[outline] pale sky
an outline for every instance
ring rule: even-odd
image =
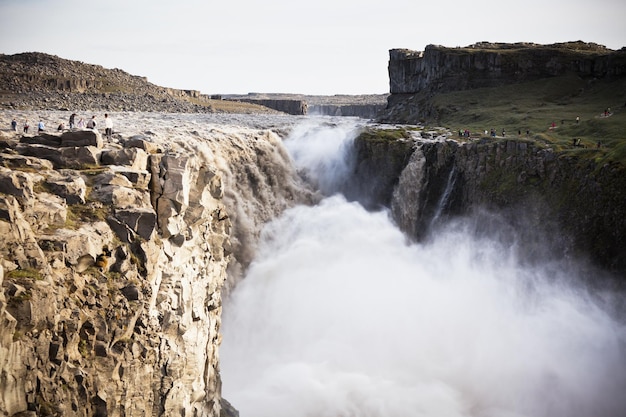
[[[581,40],[598,43],[615,50],[626,46],[626,0],[527,0],[523,1],[443,0],[424,2],[416,0],[315,0],[307,2],[296,0],[33,0],[0,0],[0,53],[43,52],[108,68],[119,68],[131,74],[147,77],[150,82],[165,87],[200,90],[204,94],[289,93],[332,95],[385,93],[389,91],[387,67],[389,49],[400,48],[423,50],[428,43],[451,47],[465,46],[481,41],[550,43]]]

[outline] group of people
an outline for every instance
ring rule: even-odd
[[[72,113],[69,118],[69,129],[79,128],[80,129],[84,128],[96,130],[97,126],[96,115],[93,116],[85,123],[81,117],[77,124],[76,121],[77,113]],[[113,123],[112,120],[106,112],[104,116],[105,135],[110,140],[112,136]],[[45,132],[45,123],[41,119],[37,125],[38,132]],[[11,122],[11,129],[17,132],[18,128],[18,123],[14,117]],[[23,124],[23,132],[28,133],[30,126],[26,119]],[[56,130],[60,131],[65,130],[65,125],[62,121]]]
[[[111,139],[112,135],[113,124],[112,120],[106,112],[104,118],[105,134],[108,139]],[[85,127],[88,129],[96,130],[98,123],[94,114],[87,122]],[[75,119],[77,115],[73,112],[69,119],[69,125],[70,129],[75,128]],[[82,117],[78,123],[77,127],[82,128],[84,124]]]

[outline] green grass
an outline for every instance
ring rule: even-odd
[[[391,142],[400,139],[406,139],[411,137],[406,128],[395,128],[393,129],[366,129],[360,134],[360,138],[372,142]]]
[[[530,138],[561,150],[576,149],[572,145],[573,138],[579,138],[583,146],[594,151],[580,154],[606,161],[626,162],[626,79],[610,80],[586,80],[574,75],[563,76],[516,84],[439,94],[432,100],[440,115],[436,122],[455,131],[468,129],[474,134],[480,134],[493,128],[500,137],[504,128],[507,138],[518,138],[518,131],[522,131],[522,137],[526,137],[526,130],[530,131]],[[608,117],[600,117],[606,108],[611,108],[612,115]],[[580,117],[580,122],[576,124],[576,117]],[[553,122],[556,128],[550,129]],[[599,141],[602,147],[597,147]]]

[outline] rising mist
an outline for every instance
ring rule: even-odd
[[[223,393],[244,416],[368,416],[375,417],[418,416],[613,416],[626,414],[626,328],[581,287],[563,283],[576,281],[577,270],[557,260],[530,267],[519,262],[516,251],[488,235],[476,235],[470,221],[449,222],[422,244],[410,244],[385,211],[371,212],[333,192],[333,184],[341,183],[342,165],[353,134],[336,133],[334,146],[327,143],[331,128],[315,127],[305,131],[296,129],[286,142],[297,169],[311,177],[329,197],[317,205],[293,207],[265,227],[255,260],[225,306],[221,355]]]

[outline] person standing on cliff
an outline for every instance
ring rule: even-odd
[[[11,126],[11,130],[16,131],[17,131],[17,121],[14,119],[12,119]]]
[[[89,129],[95,130],[97,125],[97,123],[95,119],[95,114],[87,123],[86,127]]]
[[[113,123],[112,122],[111,118],[105,113],[104,118],[105,116],[105,134],[108,140],[111,140]]]
[[[72,113],[69,118],[69,128],[72,129],[75,127],[75,120],[76,114],[74,113]]]
[[[43,121],[41,119],[38,124],[38,132],[43,132],[45,130],[45,126]]]
[[[24,123],[23,127],[23,131],[24,133],[28,133],[29,128],[29,124],[27,120],[25,120]]]

